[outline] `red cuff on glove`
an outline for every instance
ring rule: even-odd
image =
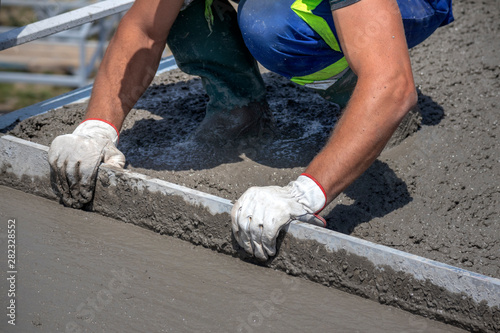
[[[119,139],[119,134],[120,134],[118,130],[115,125],[114,126],[111,122],[98,118],[89,118],[84,120],[80,123],[82,123],[89,120],[94,120],[101,121],[106,123],[114,128],[118,136]]]
[[[323,187],[314,177],[309,174],[305,173],[302,173],[301,176],[305,176],[309,178],[315,182],[321,190],[323,193],[325,197],[325,203],[323,207],[316,212],[314,213],[317,214],[323,210],[326,207],[327,203],[327,196],[325,191]]]

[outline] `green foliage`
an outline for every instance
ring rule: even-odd
[[[18,27],[26,25],[37,21],[36,15],[34,11],[30,8],[26,7],[12,6],[0,6],[0,26],[5,26]]]
[[[45,100],[59,95],[72,90],[74,88],[42,85],[28,84],[17,84],[0,83],[0,114],[5,113],[19,109]]]

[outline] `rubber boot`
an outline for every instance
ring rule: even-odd
[[[331,86],[325,90],[315,89],[323,98],[334,103],[338,104],[341,109],[345,108],[349,100],[356,85],[357,81],[357,77],[351,69],[349,68],[345,74],[336,82]]]
[[[206,115],[194,134],[194,140],[224,145],[228,142],[250,135],[261,135],[272,127],[272,115],[266,100],[266,90],[256,62],[244,44],[238,24],[236,12],[227,0],[215,0],[212,5],[213,21],[210,25],[205,17],[205,0],[195,0],[189,7],[181,12],[171,28],[167,42],[180,69],[188,74],[200,76],[205,89],[210,99],[206,107]]]

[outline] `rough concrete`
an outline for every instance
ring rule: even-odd
[[[16,138],[11,136],[0,136],[0,184],[21,190],[25,192],[35,194],[49,199],[56,200],[57,198],[51,188],[50,173],[47,156],[48,147]],[[27,149],[18,149],[23,146]]]

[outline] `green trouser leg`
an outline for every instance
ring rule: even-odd
[[[339,105],[341,109],[345,108],[349,100],[356,85],[357,81],[357,77],[351,69],[348,69],[346,73],[336,82],[331,86],[325,90],[316,90],[320,95],[327,100],[335,103]]]
[[[213,24],[209,27],[205,15],[205,0],[197,0],[186,9],[181,11],[170,31],[167,43],[174,56],[179,68],[186,73],[193,75],[200,76],[207,93],[210,98],[206,108],[206,116],[195,134],[199,139],[213,141],[235,139],[243,134],[257,130],[261,130],[264,122],[268,122],[271,118],[265,95],[266,90],[256,62],[244,44],[238,25],[236,12],[227,0],[215,0],[212,6],[213,18]]]

